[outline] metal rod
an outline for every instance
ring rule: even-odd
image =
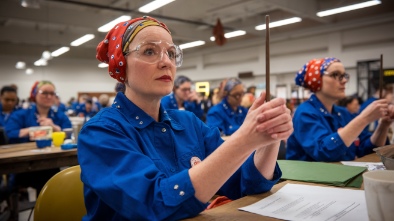
[[[266,25],[266,99],[265,99],[267,102],[270,101],[270,53],[269,42],[270,32],[269,27],[270,19],[269,15],[266,15],[265,19]]]
[[[382,99],[383,97],[383,74],[384,76],[383,69],[383,54],[381,54],[380,59],[380,67],[379,82],[379,98]]]

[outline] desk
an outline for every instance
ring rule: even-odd
[[[61,167],[65,166],[69,166],[78,165],[77,153],[77,149],[67,150],[62,150],[61,148],[55,147],[39,149],[36,146],[35,142],[26,143],[9,145],[4,145],[0,146],[0,174],[17,173],[41,170]]]
[[[231,221],[235,221],[237,220],[242,221],[246,220],[251,221],[260,221],[264,220],[270,221],[279,219],[268,217],[263,216],[243,211],[238,210],[238,208],[250,205],[277,192],[281,188],[285,185],[290,183],[297,184],[311,185],[318,186],[322,186],[336,188],[332,186],[328,186],[321,184],[292,181],[287,180],[274,185],[270,192],[259,194],[247,196],[218,207],[205,211],[201,213],[197,216],[193,218],[186,219],[184,220],[197,221],[211,221],[216,220]],[[380,158],[374,153],[372,153],[354,161],[361,162],[380,162]],[[363,189],[363,185],[362,187],[359,189]]]

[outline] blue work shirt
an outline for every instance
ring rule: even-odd
[[[218,127],[221,132],[225,135],[228,136],[234,133],[241,126],[247,115],[248,109],[242,106],[238,106],[235,112],[228,103],[225,97],[221,102],[214,106],[209,109],[206,120],[206,124],[211,127]]]
[[[23,137],[19,137],[20,129],[37,126],[40,126],[38,122],[37,123],[38,117],[37,119],[38,114],[37,109],[35,104],[27,109],[21,109],[13,112],[9,118],[5,126],[7,135],[10,143],[22,143],[30,141],[29,136]],[[72,125],[68,117],[62,112],[55,112],[51,109],[50,109],[47,117],[52,119],[53,123],[58,126],[62,129],[68,128],[72,128]]]
[[[358,139],[348,147],[346,146],[338,134],[338,129],[345,127],[353,118],[349,112],[345,108],[334,105],[330,114],[327,110],[313,93],[310,98],[299,106],[295,112],[293,120],[294,131],[287,141],[286,159],[291,160],[318,161],[330,162],[341,161],[348,161],[355,160],[356,156],[359,157],[372,153],[372,149],[377,147],[370,142],[371,133],[364,131],[359,135]]]
[[[3,108],[1,102],[0,105],[0,126],[3,127],[4,127],[7,121],[11,114],[13,112],[19,109],[17,106],[11,111],[11,113],[7,113],[3,112]]]
[[[188,171],[191,167],[192,161],[196,157],[203,160],[223,143],[218,130],[208,127],[192,113],[186,111],[172,110],[165,110],[161,105],[159,122],[156,121],[133,103],[122,93],[118,93],[111,107],[103,109],[93,118],[85,123],[79,135],[78,144],[78,158],[82,170],[81,179],[84,184],[84,192],[87,214],[82,220],[178,220],[189,217],[195,216],[206,208],[207,204],[201,202],[194,196],[195,192]],[[267,180],[262,176],[254,165],[253,153],[245,162],[222,187],[217,193],[235,199],[247,195],[269,191],[281,176],[281,172],[277,164],[275,170],[273,180]],[[222,163],[227,163],[225,158]]]
[[[183,103],[185,110],[186,110],[194,113],[197,117],[201,119],[203,117],[204,113],[204,111],[201,106],[201,103],[191,102],[186,101]],[[162,105],[164,109],[179,109],[174,93],[172,93],[168,95],[163,97],[161,100],[161,105]]]

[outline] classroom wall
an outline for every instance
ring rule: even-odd
[[[394,68],[394,19],[387,19],[378,23],[353,25],[332,26],[322,30],[316,30],[312,29],[300,32],[294,32],[279,36],[272,35],[270,44],[271,92],[274,96],[276,92],[276,85],[286,85],[288,98],[290,96],[291,90],[294,85],[294,75],[308,60],[319,57],[334,56],[341,59],[351,77],[346,90],[347,95],[357,92],[357,78],[356,65],[358,61],[380,59],[380,54],[384,54],[384,68]],[[209,81],[213,87],[218,86],[222,79],[230,77],[237,77],[239,72],[254,72],[254,78],[241,79],[246,86],[257,85],[261,88],[265,88],[265,44],[262,32],[262,41],[255,41],[247,40],[206,49],[191,53],[185,50],[183,66],[178,69],[177,75],[185,75],[196,81]],[[97,68],[99,62],[94,60],[68,59],[52,59],[47,67],[34,67],[35,73],[31,75],[24,74],[24,70],[17,70],[10,57],[0,57],[0,86],[13,83],[17,84],[19,88],[18,94],[21,99],[28,97],[33,82],[37,80],[50,80],[54,82],[63,101],[67,101],[72,96],[76,97],[78,92],[85,91],[93,92],[100,91],[113,91],[116,81],[108,76],[106,69]]]

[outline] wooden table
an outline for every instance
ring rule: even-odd
[[[201,213],[197,216],[193,218],[186,219],[184,220],[210,221],[214,220],[233,221],[246,221],[244,220],[253,221],[260,221],[264,220],[270,221],[279,219],[263,216],[243,211],[238,210],[238,208],[250,205],[259,201],[275,193],[285,185],[289,183],[309,185],[330,187],[335,188],[335,187],[321,184],[292,181],[287,180],[274,185],[270,192],[266,192],[266,193],[247,196],[223,205],[213,209],[207,210]],[[374,153],[372,153],[361,158],[354,160],[357,162],[380,162],[380,158]],[[359,189],[363,189],[363,185],[362,187]]]
[[[63,150],[59,147],[54,147],[38,149],[36,146],[35,142],[26,143],[9,145],[4,145],[0,146],[0,174],[15,173],[34,171],[61,167],[65,166],[69,166],[78,165],[77,153],[77,149],[67,150]]]

